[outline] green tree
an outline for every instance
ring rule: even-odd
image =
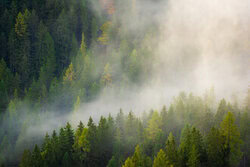
[[[140,68],[139,63],[140,62],[136,49],[134,49],[131,54],[129,58],[128,74],[129,78],[134,82],[138,81],[139,79],[139,72]]]
[[[111,68],[109,63],[107,63],[104,68],[104,71],[101,78],[101,85],[105,86],[103,87],[108,87],[112,85],[112,81]]]
[[[83,68],[81,72],[80,79],[80,84],[82,84],[85,88],[89,88],[91,86],[92,78],[93,68],[93,64],[90,56],[89,55],[85,55],[84,57],[84,61]]]
[[[32,167],[31,161],[32,163],[31,158],[31,154],[29,150],[24,150],[23,155],[22,153],[22,158],[19,166],[22,167]]]
[[[221,123],[220,129],[222,134],[225,138],[225,143],[224,145],[225,149],[229,150],[229,158],[228,156],[229,164],[230,166],[234,166],[238,164],[240,159],[242,155],[242,153],[240,149],[240,145],[242,144],[242,140],[240,138],[240,134],[238,129],[236,125],[235,124],[235,119],[234,115],[230,112],[228,112],[224,119]]]
[[[188,160],[188,156],[190,152],[192,146],[191,143],[191,129],[189,125],[187,125],[182,129],[181,136],[179,150],[180,161],[180,165],[186,167],[187,165]]]
[[[73,112],[78,112],[80,105],[80,98],[81,97],[77,96],[77,99],[75,103],[74,104],[73,108]]]
[[[90,152],[90,145],[88,144],[90,144],[88,140],[87,141],[88,133],[88,129],[86,128],[84,128],[81,135],[79,139],[79,145],[82,149],[83,151],[87,153],[88,152]]]
[[[109,29],[111,25],[111,23],[112,22],[108,21],[106,22],[102,25],[100,29],[101,29],[102,33],[100,37],[98,38],[98,42],[99,42],[103,45],[108,45],[108,43],[110,40],[109,33]]]
[[[192,145],[192,148],[189,154],[188,162],[187,163],[188,167],[199,167],[200,165],[200,156],[198,150],[197,150],[195,145]]]
[[[152,166],[152,164],[151,159],[144,154],[143,153],[141,150],[139,145],[137,145],[134,152],[133,157],[132,155],[131,160],[128,156],[128,158],[125,162],[125,165],[122,166],[133,166],[133,165],[137,167],[138,166],[148,167]]]
[[[73,66],[72,62],[67,69],[64,75],[63,79],[65,84],[67,83],[72,84],[74,79],[75,79],[75,75],[73,67]]]
[[[73,146],[76,151],[79,147],[79,139],[82,134],[84,127],[83,122],[82,124],[81,120],[75,132],[75,133],[74,137],[75,135],[74,145]]]
[[[36,145],[35,146],[35,147],[32,153],[31,158],[31,163],[33,167],[39,167],[43,165],[43,162],[39,147]]]
[[[71,160],[69,155],[68,152],[66,152],[63,157],[62,164],[63,167],[71,167]]]
[[[155,158],[154,157],[153,167],[168,167],[169,166],[168,163],[167,158],[165,153],[161,148],[160,150]]]
[[[149,139],[153,140],[157,139],[155,138],[162,133],[161,124],[162,120],[161,122],[161,118],[157,111],[154,111],[152,116],[148,123],[148,127],[146,128],[146,132]]]
[[[11,70],[20,74],[21,80],[21,87],[22,89],[28,85],[30,84],[30,70],[29,66],[30,54],[30,45],[29,34],[27,29],[29,16],[30,14],[28,10],[25,10],[24,14],[20,13],[18,14],[15,25],[11,31],[9,37],[8,45],[9,49],[9,55],[10,53],[9,59]]]
[[[67,122],[65,129],[65,133],[67,141],[67,152],[70,154],[72,151],[72,147],[74,143],[74,132],[69,122]]]
[[[243,156],[243,163],[247,165],[245,166],[248,166],[247,159],[250,159],[250,150],[248,149],[250,146],[250,120],[249,113],[247,112],[245,112],[241,114],[240,121],[240,127],[239,127],[241,138],[243,141],[242,148],[241,146],[244,155]]]
[[[27,28],[27,24],[25,23],[25,19],[23,14],[20,12],[19,12],[16,19],[15,29],[15,33],[16,32],[18,36],[24,36],[26,34]]]
[[[82,39],[80,47],[80,50],[83,57],[86,56],[86,49],[85,40],[84,33],[82,33]]]
[[[216,167],[220,167],[225,166],[224,161],[224,144],[223,139],[224,139],[219,129],[212,127],[207,136],[206,141],[208,161],[208,165],[211,166]]]
[[[112,156],[112,157],[109,161],[107,167],[115,167],[119,166],[119,163],[116,157],[117,156]]]
[[[97,145],[97,128],[94,122],[93,123],[93,119],[90,117],[87,125],[88,127],[86,138],[86,141],[90,142],[89,143],[88,151],[89,150],[88,156],[86,160],[88,161],[86,162],[92,165],[96,165],[96,162],[93,162],[93,160],[96,156],[98,154],[97,151],[98,150]]]
[[[167,160],[169,163],[170,164],[174,166],[178,166],[178,155],[177,148],[173,134],[172,135],[171,131],[166,142],[166,156]]]
[[[43,33],[39,34],[42,35],[37,47],[38,47],[38,55],[40,63],[36,63],[41,66],[39,76],[39,81],[41,84],[45,84],[48,89],[49,87],[51,82],[55,75],[56,67],[56,62],[54,46],[54,42],[52,38],[48,32]]]
[[[72,34],[70,30],[69,17],[66,12],[65,10],[62,10],[59,15],[58,18],[57,17],[51,18],[54,20],[55,18],[57,18],[57,19],[55,23],[51,23],[52,27],[53,25],[52,33],[51,33],[54,38],[55,44],[56,55],[57,69],[57,74],[59,75],[69,64],[70,56],[69,58],[71,47]],[[63,3],[63,1],[59,1],[57,2]],[[58,13],[60,11],[59,9]]]
[[[224,99],[222,99],[219,104],[219,106],[216,113],[215,118],[216,124],[219,125],[223,119],[225,114],[228,112],[228,108],[226,102],[226,100]]]
[[[164,105],[160,113],[161,118],[162,122],[161,125],[162,123],[162,131],[165,133],[167,133],[168,128],[168,124],[167,119],[168,121],[168,115],[167,110],[165,105]]]
[[[128,157],[125,162],[125,164],[121,167],[136,167],[135,163],[134,163],[130,157]]]

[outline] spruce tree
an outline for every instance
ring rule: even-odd
[[[168,167],[169,166],[168,163],[167,158],[165,153],[161,148],[160,150],[155,158],[154,157],[153,167]]]
[[[235,124],[235,119],[234,115],[230,112],[228,112],[221,124],[220,128],[221,132],[225,139],[224,149],[230,150],[229,151],[229,158],[228,156],[229,164],[230,166],[234,166],[238,164],[240,159],[242,155],[242,153],[240,149],[240,145],[242,144],[242,140],[241,140],[239,131],[236,125]]]

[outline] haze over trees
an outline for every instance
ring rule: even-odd
[[[173,64],[175,53],[171,50],[172,57],[166,57],[167,65],[158,54],[159,40],[165,24],[159,17],[155,9],[143,10],[155,2],[157,10],[161,11],[164,0],[142,2],[138,0],[127,1],[117,0],[28,0],[2,0],[0,4],[0,107],[0,165],[5,166],[37,167],[44,166],[107,166],[111,167],[116,166],[132,167],[143,166],[165,167],[232,166],[249,166],[250,156],[249,148],[250,134],[249,126],[250,98],[250,90],[246,88],[244,96],[240,94],[242,101],[217,100],[215,88],[208,89],[203,96],[197,96],[191,93],[181,92],[169,103],[160,110],[149,109],[138,115],[138,111],[112,110],[102,116],[98,112],[108,106],[104,104],[97,106],[94,111],[83,107],[112,94],[116,98],[125,97],[133,98],[135,102],[145,106],[149,101],[141,101],[135,96],[138,90],[142,90],[150,84],[153,79],[156,83],[160,82],[156,76],[163,74],[160,78],[171,77],[178,73],[183,78],[190,75],[188,71],[196,66],[190,60],[200,60],[197,51],[193,48],[187,51],[180,52],[190,59],[182,58]],[[234,41],[235,54],[240,50],[237,46],[241,44]],[[85,113],[90,113],[91,118],[81,117]],[[154,101],[157,96],[152,96],[150,101]],[[82,120],[82,122],[71,121],[72,119]],[[174,81],[177,85],[182,83]],[[127,106],[132,106],[128,101]]]
[[[125,167],[142,166],[164,167],[179,166],[195,167],[200,166],[237,166],[241,164],[243,166],[248,164],[249,152],[245,151],[243,143],[247,144],[249,141],[243,141],[239,131],[243,133],[248,133],[249,127],[242,129],[238,127],[245,126],[250,122],[244,122],[241,116],[236,117],[235,115],[243,115],[248,117],[243,119],[249,119],[247,112],[239,113],[227,109],[222,121],[216,122],[216,114],[210,113],[213,116],[211,126],[207,127],[207,123],[204,117],[207,111],[200,111],[199,113],[189,112],[185,112],[185,114],[191,114],[191,120],[186,121],[177,116],[177,104],[173,104],[174,109],[173,113],[164,107],[161,111],[153,110],[148,113],[144,113],[143,118],[137,117],[131,112],[124,114],[122,110],[114,117],[110,115],[106,117],[101,116],[98,124],[94,123],[91,117],[86,125],[80,122],[75,130],[68,123],[57,132],[55,130],[50,134],[46,134],[40,148],[36,144],[33,150],[24,150],[21,160],[20,166],[107,166],[121,166]],[[175,128],[171,129],[168,121],[164,121],[157,115],[163,115],[165,113],[167,118],[176,119]],[[184,109],[191,103],[193,104],[192,109],[201,104],[193,101],[188,96]],[[156,123],[161,126],[152,125],[152,122]],[[174,117],[170,116],[174,113]],[[217,126],[218,122],[221,125]],[[208,132],[206,128],[209,128]],[[236,121],[237,117],[238,123]]]

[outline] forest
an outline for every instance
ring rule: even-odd
[[[209,54],[215,55],[209,60],[220,68],[212,74],[222,72],[224,76],[231,76],[216,80],[215,88],[210,83],[205,86],[197,81],[197,85],[192,83],[198,71],[200,76],[208,76],[197,64],[202,61],[205,54],[201,51],[200,39],[193,38],[193,42],[189,41],[189,36],[182,32],[184,28],[190,35],[189,29],[183,25],[171,20],[185,19],[185,17],[177,17],[174,8],[167,8],[175,3],[171,0],[45,0],[1,0],[0,5],[0,54],[0,166],[41,167],[54,166],[82,166],[137,167],[141,166],[168,167],[195,167],[206,166],[221,167],[250,166],[250,154],[249,150],[250,134],[250,96],[248,68],[249,68],[249,49],[245,44],[250,34],[249,31],[241,31],[247,34],[237,33],[234,26],[223,33],[229,32],[238,37],[228,39],[228,34],[214,37],[214,46],[207,41],[210,50]],[[218,38],[231,42],[224,46]],[[232,98],[228,97],[229,92],[233,94],[234,90],[242,93],[234,94]],[[200,87],[204,93],[197,93],[195,87]],[[167,94],[165,98],[158,103],[157,98]],[[177,32],[170,25],[179,25]],[[167,13],[169,22],[165,22],[165,12]],[[194,89],[185,89],[193,84]],[[232,11],[226,18],[234,14]],[[223,52],[230,57],[225,58]],[[166,42],[166,35],[170,42]],[[168,89],[161,91],[168,85]],[[219,60],[224,60],[223,65]],[[209,81],[215,78],[209,77]]]
[[[160,112],[153,110],[148,113],[145,112],[141,117],[136,117],[131,110],[127,115],[122,112],[122,108],[115,118],[110,115],[107,117],[101,117],[97,125],[92,120],[91,116],[85,126],[81,121],[75,130],[68,122],[65,127],[61,127],[58,132],[54,130],[51,134],[46,134],[41,146],[35,145],[34,150],[26,150],[23,152],[20,164],[21,167],[37,166],[102,166],[115,167],[119,166],[126,167],[135,167],[139,166],[152,167],[169,167],[173,166],[188,167],[196,167],[203,166],[214,167],[245,166],[249,166],[249,120],[248,111],[239,111],[236,106],[227,103],[224,99],[220,101],[216,114],[212,113],[209,105],[205,104],[200,97],[196,97],[191,94],[187,96],[183,93],[176,98],[174,103],[170,105],[169,110],[164,106]]]

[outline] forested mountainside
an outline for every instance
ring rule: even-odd
[[[141,82],[144,74],[150,75],[151,62],[154,56],[149,54],[154,42],[150,41],[155,26],[146,27],[143,31],[136,34],[127,33],[130,32],[118,18],[119,17],[130,11],[124,11],[123,6],[129,9],[133,9],[132,4],[128,2],[97,0],[76,0],[72,1],[66,0],[23,0],[5,0],[1,2],[1,34],[0,38],[1,42],[0,73],[0,134],[0,162],[7,165],[19,162],[21,154],[24,148],[32,148],[34,144],[40,140],[40,136],[35,134],[29,136],[29,128],[43,124],[51,118],[51,113],[58,115],[68,114],[73,110],[77,110],[76,106],[84,102],[92,102],[104,89],[114,89],[119,88],[117,93],[121,92],[130,85],[136,85]],[[118,16],[114,15],[115,10],[119,10]]]
[[[152,110],[149,112],[144,112],[140,117],[136,117],[132,111],[126,114],[121,110],[114,118],[111,114],[107,117],[101,116],[98,124],[94,123],[92,118],[84,125],[81,121],[74,130],[69,122],[59,130],[55,130],[50,134],[46,134],[41,145],[35,145],[32,150],[26,150],[23,152],[20,164],[21,167],[46,166],[102,166],[115,167],[119,166],[126,167],[135,167],[139,166],[148,167],[170,167],[174,166],[179,167],[195,167],[204,166],[211,167],[248,166],[249,164],[249,109],[240,110],[237,106],[227,103],[224,99],[220,101],[218,108],[215,114],[211,111],[210,105],[200,97],[196,97],[191,94],[187,97],[183,92],[174,101],[168,109],[164,106],[160,111]]]
[[[198,18],[196,13],[186,16],[177,15],[173,0],[10,0],[1,0],[0,5],[0,108],[0,165],[7,166],[144,166],[248,166],[250,158],[249,147],[249,128],[250,92],[246,86],[249,49],[246,45],[249,33],[245,30],[243,35],[237,31],[242,24],[228,26],[227,20],[222,23],[231,28],[217,36],[188,26],[194,26],[192,18]],[[238,92],[232,100],[216,100],[216,85],[229,88],[218,93],[221,97],[228,97],[229,93]],[[211,21],[210,32],[221,28],[221,21],[233,17],[212,11],[216,14],[222,15],[222,19],[215,23]],[[213,38],[204,43],[208,49],[201,45],[197,34],[210,34]],[[188,89],[193,85],[206,93],[200,96],[184,93],[182,88],[190,92],[196,89]],[[205,61],[214,62],[210,68],[197,65]],[[149,106],[161,107],[162,103],[168,106],[160,110],[150,110]],[[213,85],[206,82],[215,79],[215,89],[204,90]],[[211,10],[201,12],[209,14],[203,20],[210,20]],[[223,72],[215,78],[210,76]],[[208,54],[203,54],[204,50],[209,50]],[[176,96],[171,100],[165,100],[172,98],[172,93]],[[197,75],[209,78],[197,78]],[[211,55],[208,60],[204,56]],[[194,30],[195,36],[190,37]],[[227,42],[224,47],[222,40]],[[186,20],[191,24],[185,25]],[[228,22],[235,22],[237,18]],[[210,69],[217,69],[210,73]]]

